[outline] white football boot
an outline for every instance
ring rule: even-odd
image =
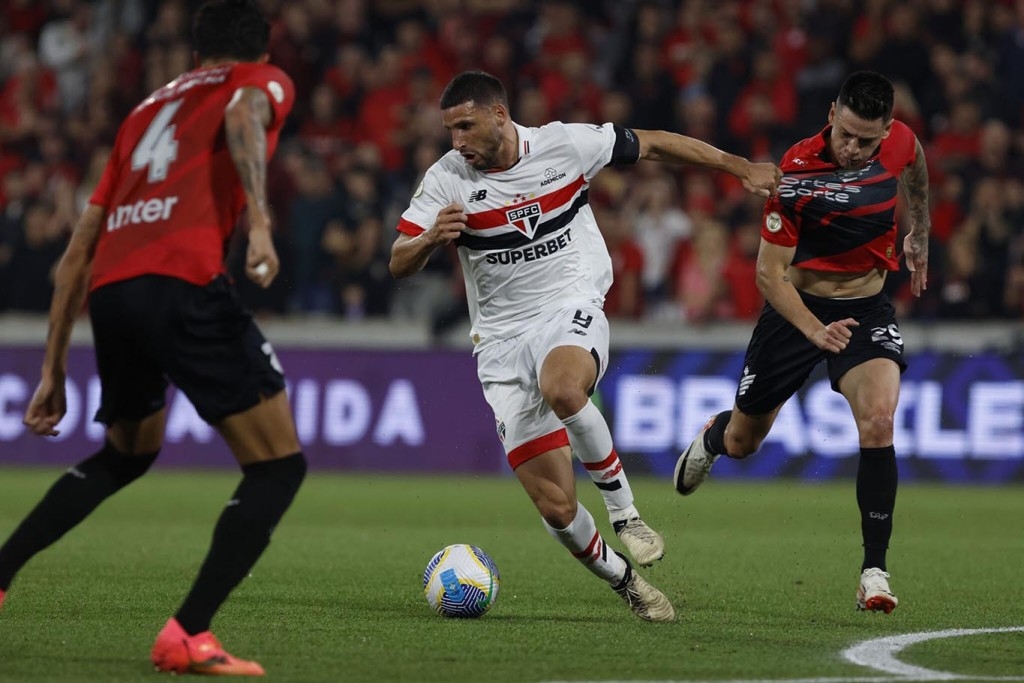
[[[613,528],[620,539],[626,547],[636,563],[642,566],[650,566],[656,561],[662,559],[665,547],[663,537],[638,517],[613,523]]]
[[[704,444],[704,435],[716,418],[712,417],[699,432],[690,445],[679,457],[676,464],[674,474],[674,484],[677,491],[682,495],[691,495],[707,478],[711,468],[720,456],[709,451]]]
[[[626,562],[626,573],[620,584],[612,588],[638,617],[647,621],[666,622],[675,620],[675,610],[666,596],[646,581],[634,571],[627,558],[616,551],[619,556]]]
[[[888,581],[890,574],[878,568],[867,568],[862,572],[856,598],[857,610],[881,611],[887,614],[891,613],[898,605],[898,599],[891,591]]]

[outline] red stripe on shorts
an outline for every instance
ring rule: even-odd
[[[563,428],[555,432],[536,438],[517,447],[507,454],[507,458],[510,466],[514,470],[520,465],[529,460],[544,453],[569,445],[567,431]]]

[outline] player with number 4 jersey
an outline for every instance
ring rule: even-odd
[[[129,114],[120,129],[112,154],[89,203],[106,208],[106,221],[100,234],[93,263],[91,289],[144,274],[173,276],[197,285],[205,285],[224,272],[224,248],[245,205],[245,196],[225,134],[222,114],[241,88],[251,87],[263,92],[272,116],[265,134],[266,158],[273,156],[281,128],[294,102],[292,80],[277,67],[264,63],[232,63],[201,67],[182,75],[152,94]]]
[[[637,564],[648,565],[664,556],[664,539],[641,519],[606,422],[590,396],[607,367],[609,328],[601,306],[612,279],[611,260],[587,200],[590,180],[605,166],[650,159],[693,164],[726,171],[741,178],[746,188],[768,196],[778,186],[779,170],[771,163],[754,164],[691,138],[662,131],[637,131],[609,123],[602,125],[552,123],[533,129],[512,122],[503,84],[484,72],[464,72],[447,84],[440,103],[444,125],[451,133],[453,149],[429,168],[400,221],[389,268],[396,278],[418,273],[436,248],[452,243],[457,247],[466,280],[479,377],[509,463],[540,514],[549,533],[591,572],[608,583],[640,619],[670,621],[676,616],[670,600],[636,573],[625,556],[608,549],[590,513],[576,498],[572,455],[576,454],[603,496],[613,528]]]
[[[39,436],[55,436],[66,409],[65,374],[71,330],[87,295],[102,395],[96,419],[107,427],[101,450],[68,470],[0,548],[0,603],[23,565],[86,518],[103,501],[144,474],[157,457],[163,442],[168,379],[193,402],[199,415],[225,439],[244,474],[217,522],[208,554],[186,599],[158,633],[150,657],[159,671],[213,675],[263,675],[260,664],[231,656],[209,630],[215,613],[258,560],[304,479],[306,465],[291,416],[281,366],[224,272],[224,248],[244,208],[249,226],[245,274],[260,286],[269,286],[279,271],[266,195],[266,166],[293,100],[292,81],[280,70],[266,63],[270,26],[252,0],[210,0],[199,7],[193,27],[198,66],[150,95],[124,121],[102,179],[76,226],[58,269],[40,383],[25,413],[24,423]]]

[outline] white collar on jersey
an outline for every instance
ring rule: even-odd
[[[518,138],[519,156],[518,158],[521,159],[525,156],[531,153],[532,129],[513,122],[512,122],[516,130]]]

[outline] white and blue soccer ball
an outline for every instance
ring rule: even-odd
[[[498,597],[500,582],[499,570],[491,557],[479,548],[468,544],[454,544],[443,548],[430,559],[423,576],[423,591],[428,603],[440,614],[448,617],[473,618],[481,616],[489,610]]]

